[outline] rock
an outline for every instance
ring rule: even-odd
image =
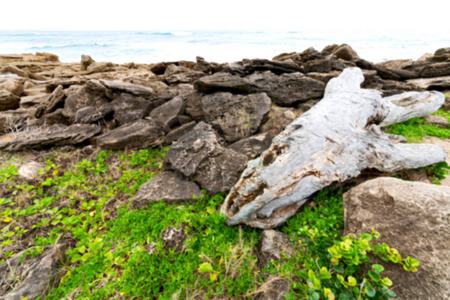
[[[142,119],[149,115],[152,108],[152,102],[141,97],[137,97],[126,93],[122,93],[119,97],[114,100],[107,106],[114,111],[114,119],[117,120],[119,125],[122,125],[133,122],[137,120]]]
[[[212,70],[213,72],[214,67],[211,63],[204,61],[206,60],[202,57],[198,56],[196,58],[196,64],[195,69],[196,71],[200,71],[206,74],[211,74]]]
[[[427,64],[419,69],[418,73],[420,77],[427,78],[437,77],[446,76],[450,75],[450,62],[440,62],[442,63],[437,63]]]
[[[250,60],[244,60],[244,69],[247,74],[250,74],[256,71],[270,71],[273,73],[278,74],[289,73],[302,72],[305,70],[300,66],[292,61],[278,61],[263,59],[254,59]]]
[[[179,127],[174,129],[167,134],[165,138],[165,142],[166,144],[170,144],[178,140],[178,138],[179,138],[184,135],[190,131],[195,127],[196,123],[197,122],[193,121],[182,125]]]
[[[246,157],[230,149],[226,149],[218,142],[217,137],[212,129],[211,125],[201,122],[189,132],[178,139],[176,143],[170,146],[163,164],[164,169],[177,171],[186,177],[198,183],[202,189],[204,189],[211,194],[216,194],[222,192],[227,192],[236,181],[246,162]]]
[[[268,71],[263,73],[255,73],[247,77],[252,86],[252,90],[258,93],[265,92],[275,104],[280,105],[289,106],[296,102],[305,101],[322,97],[325,87],[323,83],[317,80],[307,77],[300,73],[295,73],[285,74],[278,76]]]
[[[249,82],[245,79],[239,76],[228,73],[223,72],[219,72],[209,76],[205,76],[201,78],[195,82],[194,86],[199,92],[208,93],[220,91],[226,92],[237,93],[246,93],[250,92],[251,87]]]
[[[125,93],[131,94],[138,97],[149,98],[155,94],[151,88],[138,85],[121,81],[114,81],[100,80],[101,85],[102,84],[109,89],[110,89],[116,92]]]
[[[178,123],[178,116],[184,114],[185,107],[185,103],[180,95],[160,106],[151,111],[150,116],[154,120],[163,124],[167,124],[168,126],[172,127]]]
[[[66,245],[55,245],[33,260],[33,261],[21,277],[25,277],[21,284],[10,292],[2,297],[2,300],[13,300],[26,299],[33,300],[39,297],[43,299],[45,297],[48,287],[52,284],[51,280],[55,277],[59,263],[64,263],[65,255]],[[7,266],[11,267],[11,263],[7,264],[5,262],[0,268],[0,274],[6,275],[8,272]],[[18,268],[20,257],[23,253],[21,255],[16,254],[17,257],[16,262],[12,267],[14,269]],[[1,270],[3,266],[5,270]]]
[[[223,133],[226,141],[233,142],[243,138],[248,137],[255,133],[259,128],[262,122],[270,110],[271,102],[269,97],[264,93],[246,95],[234,95],[230,93],[219,92],[207,95],[202,98],[203,109],[205,116],[205,120]]]
[[[432,61],[441,62],[450,61],[450,48],[441,48],[437,50],[436,50],[432,58],[431,59]]]
[[[239,153],[246,155],[249,160],[254,158],[260,155],[264,151],[271,146],[272,137],[267,133],[262,133],[257,135],[238,141],[230,145],[228,148],[233,150]]]
[[[281,260],[284,258],[288,258],[292,257],[295,253],[293,244],[290,240],[288,235],[274,230],[263,230],[262,233],[262,238],[260,247],[258,253],[259,259],[259,263],[262,268],[269,265],[270,261],[274,261]]]
[[[204,72],[195,71],[191,69],[183,67],[180,67],[173,64],[170,64],[166,69],[164,73],[165,82],[166,80],[169,84],[188,83],[192,83],[201,77],[205,76]]]
[[[98,108],[94,106],[88,106],[80,109],[76,112],[74,118],[73,117],[73,122],[79,124],[91,124],[105,118],[108,114],[112,113],[113,110],[109,107]]]
[[[112,63],[108,62],[95,62],[95,61],[88,65],[85,75],[86,74],[101,73],[105,72],[114,71],[114,67]]]
[[[285,295],[292,292],[290,286],[293,282],[284,277],[280,276],[273,275],[269,275],[266,281],[255,293],[259,295],[255,299],[264,300],[282,300],[286,299]]]
[[[132,123],[128,123],[98,137],[97,142],[98,146],[102,149],[118,150],[122,149],[141,148],[153,147],[162,144],[162,135],[163,135],[161,127],[152,119],[146,119],[142,120],[138,120]]]
[[[46,90],[48,93],[52,93],[58,86],[62,86],[64,88],[62,89],[67,89],[72,86],[75,85],[83,85],[87,83],[88,81],[88,79],[84,78],[70,78],[72,79],[56,80],[46,84]]]
[[[383,276],[389,277],[396,286],[395,291],[400,299],[450,299],[450,284],[449,263],[450,251],[448,244],[450,237],[450,229],[448,225],[448,217],[450,213],[450,187],[438,186],[417,182],[407,182],[393,178],[378,178],[364,183],[352,189],[344,195],[345,223],[345,234],[369,233],[374,228],[380,233],[381,237],[377,243],[385,243],[399,251],[403,258],[410,256],[419,260],[420,264],[416,273],[405,272],[401,265],[376,261],[386,267]]]
[[[164,247],[166,251],[170,251],[170,250],[174,249],[176,253],[180,253],[183,252],[184,248],[184,242],[187,238],[187,234],[184,231],[184,225],[183,225],[178,228],[170,227],[169,227],[164,230],[161,235],[162,237],[162,242],[164,243],[165,247]]]
[[[19,77],[28,78],[28,74],[20,69],[13,65],[6,65],[8,66],[4,66],[0,69],[0,73],[3,74],[15,74],[19,76]]]
[[[2,111],[11,110],[19,108],[20,104],[20,98],[8,91],[4,90],[0,90],[0,112]]]
[[[444,77],[424,78],[408,80],[407,79],[407,83],[412,84],[426,90],[441,90],[450,89],[450,76],[442,76]]]
[[[18,169],[19,175],[19,176],[28,180],[35,180],[40,174],[38,171],[45,168],[46,166],[45,164],[39,163],[35,161],[31,161],[20,166],[19,171]]]
[[[308,73],[314,72],[321,73],[327,73],[331,71],[332,69],[332,56],[330,56],[330,57],[322,59],[317,59],[309,61],[304,64],[305,72]]]
[[[331,51],[331,54],[335,55],[338,58],[348,61],[352,61],[355,59],[359,58],[358,54],[348,45],[347,44],[343,44],[338,46]]]
[[[30,120],[34,118],[30,111],[26,109],[17,109],[15,110],[11,110],[0,112],[0,132],[12,131],[16,131],[20,129]]]
[[[261,133],[268,133],[272,137],[276,136],[285,129],[285,127],[301,115],[302,112],[293,108],[280,107],[276,105],[272,105],[266,121],[261,127],[260,130]]]
[[[91,80],[87,82],[85,86],[72,86],[65,91],[67,96],[64,106],[64,115],[69,118],[73,118],[76,112],[80,109],[87,106],[102,107],[100,106],[104,105],[109,102],[109,92],[99,81]]]
[[[27,128],[35,128],[46,127],[51,126],[56,124],[60,124],[64,125],[69,126],[69,121],[63,114],[63,109],[59,108],[53,112],[42,116],[38,119],[32,119],[27,122]]]
[[[377,63],[375,64],[378,66],[379,66],[390,69],[402,69],[406,67],[410,66],[413,64],[413,60],[411,59],[398,59],[396,60],[389,60]]]
[[[29,108],[35,106],[40,106],[38,105],[45,103],[43,102],[47,102],[50,97],[50,95],[48,94],[38,94],[40,95],[30,96],[20,97],[20,107],[23,108]]]
[[[37,86],[35,86],[31,88],[24,90],[23,93],[25,96],[29,96],[38,95],[46,92],[46,90],[45,86],[41,85]]]
[[[161,62],[153,65],[150,69],[152,73],[159,75],[163,75],[165,72],[168,66],[172,65],[177,65],[177,63],[175,62]]]
[[[20,81],[12,79],[9,79],[5,81],[0,83],[0,90],[5,90],[19,97],[21,96],[24,90],[23,84]]]
[[[204,119],[204,113],[203,109],[202,98],[203,94],[197,92],[193,92],[187,96],[186,103],[186,107],[185,109],[187,114],[195,120],[200,120]]]
[[[333,78],[339,77],[338,76],[342,73],[339,71],[330,71],[329,73],[325,73],[311,72],[307,74],[307,77],[323,82],[325,84],[326,84]]]
[[[95,62],[89,55],[81,55],[81,70],[83,71],[87,70],[87,69],[91,64]]]
[[[100,132],[101,128],[95,125],[87,125],[77,124],[69,126],[59,124],[46,128],[40,128],[32,130],[19,132],[14,134],[12,139],[4,142],[0,140],[0,148],[9,151],[20,151],[30,149],[40,149],[52,146],[73,145],[81,143],[87,140]]]
[[[423,124],[428,125],[428,124],[432,125],[435,125],[441,128],[450,128],[450,123],[446,118],[432,115],[425,118],[427,119],[425,123]]]
[[[192,119],[190,116],[184,115],[178,115],[177,118],[178,122],[182,125],[189,123],[193,120]]]
[[[172,88],[174,88],[178,91],[178,95],[182,96],[184,98],[186,97],[193,92],[194,92],[194,88],[192,84],[188,83],[179,83],[181,84],[173,85],[172,84]]]
[[[193,195],[199,197],[202,195],[200,189],[194,182],[183,179],[180,175],[174,172],[163,172],[150,179],[140,187],[135,196],[131,206],[132,209],[141,209],[151,202],[158,202],[162,200],[168,203],[182,203],[194,200]]]
[[[63,87],[60,85],[55,89],[45,102],[38,106],[36,110],[35,115],[36,118],[40,118],[43,114],[47,114],[52,112],[59,106],[63,107],[65,94],[64,95]]]
[[[396,138],[381,132],[380,127],[402,122],[415,116],[425,116],[437,110],[444,101],[444,96],[438,92],[409,92],[383,99],[378,91],[361,89],[360,84],[365,80],[359,68],[348,68],[337,78],[330,80],[327,86],[324,98],[310,110],[288,125],[285,130],[272,140],[272,145],[259,157],[249,162],[239,181],[229,193],[222,207],[228,225],[244,224],[265,229],[273,228],[280,225],[291,216],[316,192],[334,182],[341,182],[359,175],[362,170],[373,168],[383,172],[394,172],[433,164],[444,161],[446,157],[445,151],[438,146],[426,144],[400,144]]]

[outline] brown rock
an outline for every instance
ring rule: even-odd
[[[260,128],[260,132],[264,133],[268,133],[272,137],[278,135],[282,131],[283,131],[285,127],[293,121],[299,116],[300,116],[302,112],[293,108],[288,108],[280,107],[276,105],[272,105],[266,121]],[[291,113],[286,113],[289,111]]]
[[[262,268],[269,265],[270,261],[274,261],[281,260],[285,257],[286,258],[292,257],[295,253],[293,244],[290,240],[288,235],[274,230],[264,230],[262,233],[262,238],[260,247],[258,251],[259,257],[259,263]]]
[[[195,71],[191,69],[184,67],[180,67],[173,64],[167,67],[164,73],[164,77],[166,82],[170,84],[187,83],[192,83],[205,75],[203,72]]]
[[[12,79],[9,79],[1,83],[0,84],[0,90],[4,90],[8,91],[16,96],[20,97],[22,94],[24,90],[23,85],[20,81]]]
[[[87,70],[87,69],[91,64],[95,62],[90,56],[86,55],[82,55],[81,58],[81,70],[83,71]]]
[[[3,90],[0,90],[0,111],[12,110],[20,107],[20,98],[11,93],[11,92]]]
[[[416,273],[405,272],[400,264],[380,263],[386,267],[383,276],[388,276],[393,282],[397,286],[395,290],[400,299],[450,299],[450,267],[449,263],[450,251],[448,244],[450,237],[450,229],[448,225],[448,217],[450,213],[450,188],[417,182],[407,182],[393,178],[379,178],[364,183],[352,189],[344,195],[345,223],[345,234],[354,233],[354,234],[371,232],[373,227],[380,232],[382,238],[376,243],[385,243],[399,251],[403,258],[410,256],[419,260],[420,266]]]

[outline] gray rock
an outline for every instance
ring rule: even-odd
[[[252,86],[252,90],[259,93],[264,92],[271,98],[273,102],[279,105],[288,106],[296,102],[319,98],[323,96],[325,85],[323,82],[307,77],[300,73],[295,73],[285,74],[278,76],[268,71],[269,72],[255,73],[247,77]]]
[[[398,59],[396,60],[389,60],[377,63],[376,64],[376,65],[390,69],[401,69],[412,65],[413,64],[413,60],[411,59]]]
[[[37,128],[30,130],[18,132],[14,134],[12,139],[4,142],[0,142],[0,149],[4,149],[8,151],[18,151],[30,149],[39,149],[51,146],[73,145],[81,143],[99,133],[101,129],[99,126],[93,125],[76,124],[68,127],[60,124],[45,128]]]
[[[64,109],[60,108],[51,113],[46,114],[42,116],[38,119],[31,119],[26,122],[27,128],[35,128],[46,127],[51,126],[57,124],[68,125],[66,126],[70,125],[68,118],[66,118],[63,114],[63,110]]]
[[[292,257],[295,253],[293,244],[290,240],[288,235],[274,230],[264,230],[262,233],[262,238],[259,250],[258,249],[259,259],[259,263],[262,268],[269,265],[270,261],[274,261],[281,260]]]
[[[172,64],[176,65],[178,63],[176,62],[161,62],[153,65],[150,69],[154,74],[160,75],[164,74],[168,66],[172,65]]]
[[[138,120],[132,123],[128,123],[98,137],[96,142],[101,149],[109,149],[114,150],[136,148],[144,148],[156,146],[161,144],[163,139],[162,140],[163,133],[160,125],[152,119],[145,119],[141,120]]]
[[[364,183],[352,189],[344,195],[345,225],[345,234],[369,233],[374,228],[381,234],[381,238],[375,243],[386,243],[391,247],[397,249],[404,259],[408,256],[419,260],[420,264],[416,273],[405,272],[401,265],[372,260],[385,266],[383,274],[391,279],[396,287],[395,291],[400,299],[450,299],[450,249],[447,244],[450,239],[450,228],[448,224],[448,217],[450,213],[450,187],[432,185],[418,182],[408,182],[393,178],[378,178]]]
[[[28,180],[33,180],[37,178],[40,175],[38,171],[45,168],[47,166],[44,164],[33,161],[31,161],[20,166],[19,171],[18,169],[19,175],[19,176]]]
[[[104,117],[112,112],[112,109],[108,107],[106,108],[99,108],[92,106],[88,106],[80,109],[76,112],[74,118],[73,122],[75,123],[82,124],[91,124],[100,120],[104,118]]]
[[[259,128],[262,122],[270,110],[271,102],[269,97],[264,93],[246,95],[234,95],[230,93],[222,92],[207,95],[202,98],[202,105],[205,116],[205,120],[224,134],[224,138],[229,142],[233,142],[243,138],[248,137],[255,133]]]
[[[167,124],[168,126],[172,127],[178,123],[178,116],[184,114],[185,108],[185,103],[181,96],[178,96],[158,107],[151,111],[150,116],[153,119],[163,124]]]
[[[170,64],[166,69],[164,73],[165,82],[166,80],[169,84],[188,83],[192,83],[201,77],[205,76],[204,72],[197,71],[184,67],[177,66],[174,64]]]
[[[276,136],[285,129],[285,127],[293,121],[302,114],[302,111],[292,108],[280,107],[276,105],[272,105],[266,121],[261,127],[260,130],[261,133],[268,133],[272,137]]]
[[[255,299],[264,300],[282,300],[286,299],[285,295],[292,292],[290,286],[293,282],[284,277],[273,275],[269,275],[266,281],[256,292],[259,295]]]
[[[377,65],[363,59],[356,59],[355,62],[357,66],[363,69],[369,70],[373,70],[377,71],[377,75],[383,79],[394,80],[398,80],[411,79],[419,77],[418,71],[411,69],[392,69],[384,67],[380,65]]]
[[[3,300],[19,300],[24,299],[33,300],[39,297],[45,297],[45,293],[51,283],[52,278],[56,275],[59,262],[60,263],[65,263],[59,259],[65,259],[65,251],[68,247],[65,245],[55,245],[39,256],[32,262],[30,268],[20,277],[25,277],[21,284],[13,290],[1,298]],[[0,274],[7,274],[7,272],[0,272]],[[6,267],[6,263],[2,265]],[[20,254],[16,254],[17,257]],[[18,264],[19,259],[17,259]]]
[[[254,59],[250,60],[243,60],[243,66],[246,74],[250,74],[256,71],[270,71],[276,74],[293,73],[298,72],[302,72],[305,70],[301,66],[296,63],[292,61],[287,60],[283,61],[279,61],[264,59]]]
[[[203,94],[197,92],[193,92],[187,96],[186,103],[186,113],[190,116],[195,120],[200,120],[204,119],[204,113],[203,109],[202,98]]]
[[[46,90],[48,93],[52,93],[59,85],[63,86],[63,89],[67,89],[73,85],[78,85],[80,86],[85,84],[88,80],[89,79],[83,78],[70,78],[72,79],[57,80],[47,83],[46,88]]]
[[[220,91],[226,92],[237,93],[246,93],[250,92],[251,87],[249,81],[239,76],[228,73],[223,72],[219,72],[209,76],[205,76],[201,78],[195,82],[194,86],[199,92],[208,93]]]
[[[348,61],[352,61],[355,59],[359,58],[359,57],[355,50],[351,48],[348,44],[344,44],[338,45],[334,44],[336,45],[329,46],[325,48],[322,52],[335,55],[337,58],[342,59]]]
[[[203,57],[197,56],[196,59],[196,63],[195,70],[200,71],[206,74],[211,74],[211,73],[214,69],[214,63],[210,63],[206,61]]]
[[[333,78],[339,77],[338,76],[342,73],[339,71],[330,71],[329,73],[325,73],[313,72],[308,73],[307,76],[311,78],[322,82],[325,84],[326,84]]]
[[[150,179],[140,187],[135,196],[131,206],[132,209],[141,209],[150,202],[158,202],[162,200],[168,203],[182,203],[194,200],[193,195],[200,197],[202,195],[198,185],[191,181],[183,179],[182,176],[174,172],[163,172]]]
[[[437,50],[436,50],[432,58],[431,59],[432,61],[441,62],[450,61],[450,48],[441,48]]]
[[[65,91],[67,97],[65,101],[64,108],[64,115],[69,118],[73,118],[76,112],[80,109],[87,106],[101,107],[110,101],[108,96],[110,92],[101,84],[97,81],[92,80],[87,82],[85,86],[78,86],[74,85]]]
[[[220,192],[227,192],[236,181],[246,162],[246,157],[230,149],[226,149],[218,142],[217,137],[212,129],[211,125],[201,122],[189,132],[178,139],[176,143],[171,145],[168,151],[163,165],[166,170],[174,170],[193,180],[199,184],[201,188],[206,190],[212,194],[216,194]]]
[[[57,87],[47,99],[46,101],[39,105],[37,109],[36,108],[35,116],[36,118],[40,118],[43,114],[47,114],[53,112],[58,106],[62,106],[65,94],[64,93],[63,88],[61,85]]]
[[[13,110],[19,108],[20,104],[20,98],[8,91],[4,90],[0,90],[0,111]]]
[[[164,248],[168,251],[172,250],[170,249],[175,249],[175,252],[180,253],[184,250],[184,242],[187,238],[187,234],[184,231],[184,225],[181,225],[179,228],[171,227],[166,228],[161,234],[163,243],[164,243]]]
[[[423,124],[428,125],[428,124],[432,125],[435,125],[441,128],[450,128],[450,123],[446,118],[432,115],[430,116],[428,116],[426,122]]]
[[[227,147],[239,153],[246,155],[249,160],[254,158],[260,155],[265,150],[270,147],[272,139],[271,135],[267,133],[260,133],[262,134],[255,135],[250,137],[236,142]]]
[[[450,75],[450,62],[442,62],[440,63],[436,63],[428,64],[422,67],[418,72],[419,76],[424,78],[428,78],[446,76]]]
[[[407,83],[412,84],[426,90],[441,90],[450,89],[450,76],[441,76],[443,77],[425,78],[424,78],[408,80]]]
[[[167,134],[165,138],[165,142],[166,144],[170,144],[176,141],[176,140],[190,131],[196,126],[196,122],[194,121],[181,125],[180,127],[174,129]]]
[[[137,120],[142,119],[149,115],[152,108],[153,104],[152,102],[141,97],[137,97],[127,93],[122,93],[119,97],[114,100],[108,105],[114,112],[114,119],[117,120],[119,125],[122,125],[133,122]]]
[[[126,93],[131,94],[138,97],[149,98],[153,96],[155,92],[151,88],[135,84],[125,82],[121,81],[114,81],[100,80],[101,84],[115,92]]]

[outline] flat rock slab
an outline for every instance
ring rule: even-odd
[[[201,78],[195,82],[194,87],[200,92],[206,93],[210,93],[219,91],[237,93],[246,93],[250,92],[251,86],[248,80],[239,76],[224,72],[218,72],[209,76],[205,76]]]
[[[205,120],[215,128],[224,134],[225,141],[233,142],[243,138],[248,137],[255,133],[259,128],[262,122],[270,110],[271,104],[270,98],[264,93],[245,95],[236,95],[226,92],[217,92],[219,93],[210,94],[203,96],[202,101],[203,110],[205,115]]]
[[[246,157],[230,149],[226,149],[219,143],[211,125],[201,122],[189,132],[178,139],[176,143],[171,145],[164,161],[164,168],[167,170],[172,170],[180,173],[184,176],[198,183],[200,187],[212,194],[216,194],[220,192],[227,192],[234,185],[238,178],[240,173],[245,168]]]
[[[136,96],[146,98],[150,97],[155,94],[154,93],[153,89],[143,86],[135,84],[125,82],[121,81],[114,81],[100,80],[101,84],[102,84],[106,87],[114,91],[132,94]]]
[[[450,76],[443,76],[441,77],[428,78],[412,79],[407,81],[407,83],[413,84],[421,88],[428,90],[441,90],[450,89]]]
[[[22,131],[17,133],[11,134],[11,139],[8,141],[0,142],[0,148],[9,151],[20,151],[30,149],[40,149],[52,146],[73,145],[81,143],[97,134],[101,131],[100,127],[96,125],[77,124],[69,126],[58,124],[47,128],[35,129],[28,131]]]
[[[408,182],[393,178],[378,178],[364,183],[352,189],[344,195],[345,227],[345,234],[370,233],[373,227],[382,235],[378,243],[386,243],[391,247],[397,249],[404,259],[408,256],[419,260],[420,264],[416,273],[405,272],[401,265],[372,260],[372,263],[380,263],[386,267],[383,276],[388,276],[396,286],[395,291],[401,299],[450,299],[450,271],[449,264],[450,250],[449,246],[450,234],[450,228],[448,224],[448,218],[450,214],[450,187],[440,186],[417,182]]]
[[[280,76],[278,76],[268,70],[267,72],[257,72],[247,77],[247,79],[252,86],[252,91],[259,93],[264,92],[270,97],[273,103],[285,106],[289,106],[297,102],[320,98],[323,96],[325,85],[323,82],[308,77],[299,72],[295,73],[284,74]]]
[[[161,123],[162,124],[166,124],[171,127],[178,123],[178,116],[184,114],[185,108],[185,103],[181,96],[177,96],[160,106],[151,111],[150,116],[153,119]]]
[[[102,149],[116,150],[125,149],[154,147],[161,144],[163,140],[162,138],[163,134],[161,126],[151,119],[145,119],[126,124],[115,129],[98,137],[97,142],[98,146]]]
[[[127,93],[122,93],[119,97],[115,99],[107,106],[111,108],[114,112],[114,119],[117,120],[118,124],[122,125],[133,122],[137,120],[145,118],[149,114],[152,107],[152,103],[148,100],[141,97],[137,97]]]
[[[249,162],[239,181],[229,193],[222,207],[222,211],[226,216],[228,225],[244,224],[265,229],[273,228],[281,224],[295,213],[314,193],[335,182],[341,182],[359,175],[362,170],[374,168],[384,172],[394,172],[406,169],[412,169],[440,162],[446,159],[446,152],[436,145],[422,144],[400,144],[398,136],[388,135],[381,132],[380,127],[405,121],[415,116],[426,116],[437,110],[444,103],[444,96],[438,92],[410,92],[383,98],[378,91],[361,89],[360,85],[365,78],[359,68],[348,68],[337,78],[331,79],[326,88],[324,98],[316,105],[287,126],[285,130],[273,139],[272,144],[260,157]]]
[[[267,133],[262,133],[236,142],[227,147],[239,153],[246,155],[249,160],[254,158],[260,155],[264,151],[270,147],[272,139],[271,135]]]
[[[197,184],[191,181],[184,179],[180,174],[173,172],[163,172],[152,178],[141,186],[137,192],[131,205],[132,209],[141,209],[150,202],[158,202],[162,200],[168,203],[182,203],[194,200],[193,196],[202,196],[201,191]]]

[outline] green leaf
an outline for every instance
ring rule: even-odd
[[[312,299],[317,300],[321,299],[320,298],[320,295],[316,292],[315,292],[311,295],[312,297]]]
[[[365,292],[367,296],[371,298],[375,296],[376,295],[376,291],[375,290],[370,284],[366,284],[365,287]]]
[[[113,258],[113,253],[109,252],[108,251],[105,255],[105,256],[108,260],[112,260]]]
[[[329,279],[331,278],[331,274],[329,273],[327,268],[326,267],[322,267],[320,270],[321,277],[324,279]]]
[[[368,272],[369,277],[376,282],[379,282],[381,279],[379,274],[374,272],[370,270]]]
[[[82,261],[84,262],[88,260],[91,256],[92,255],[88,252],[89,253],[85,253],[81,258]]]
[[[80,254],[76,254],[72,256],[71,262],[74,263],[80,260],[81,259],[81,255]]]
[[[217,272],[214,272],[210,273],[210,281],[212,282],[216,282],[217,280],[218,274]]]
[[[380,274],[384,269],[385,268],[381,265],[377,264],[374,264],[373,263],[372,268],[376,273]]]
[[[199,266],[198,271],[198,272],[203,273],[210,272],[214,272],[214,270],[211,264],[207,262],[206,262],[204,263],[203,263]]]
[[[352,286],[350,287],[356,286],[357,282],[355,278],[352,276],[348,276],[348,280],[349,286]]]

